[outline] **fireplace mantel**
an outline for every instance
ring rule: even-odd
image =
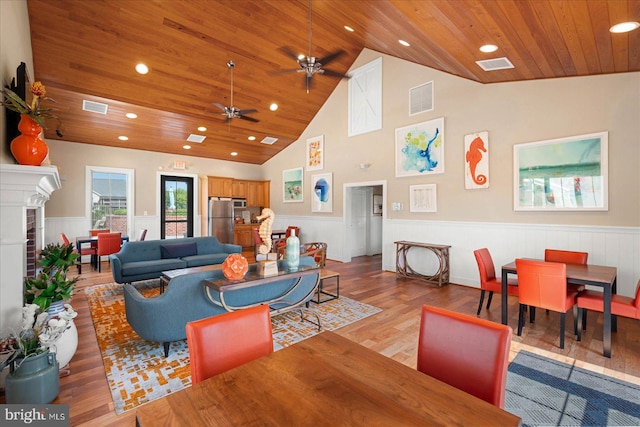
[[[27,222],[26,217],[27,209],[35,209],[37,229],[36,247],[41,249],[44,239],[44,206],[54,191],[61,188],[57,166],[28,166],[9,164],[0,164],[0,335],[12,329],[17,330],[21,322],[21,309],[23,301],[23,279],[26,273]]]

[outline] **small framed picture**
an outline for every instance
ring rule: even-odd
[[[425,184],[421,185],[410,185],[410,212],[437,212],[436,195],[436,184]]]
[[[303,167],[283,171],[283,202],[288,203],[303,202]]]
[[[320,135],[312,138],[307,139],[306,144],[306,170],[308,171],[323,170],[324,139],[324,135]]]
[[[326,173],[324,174],[312,175],[311,180],[311,198],[312,212],[331,213],[332,211],[333,194],[332,181],[332,173]]]

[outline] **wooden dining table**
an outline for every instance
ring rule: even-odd
[[[226,372],[207,379],[195,385],[149,403],[136,409],[137,426],[214,426],[249,425],[296,426],[347,425],[368,426],[485,425],[516,426],[520,424],[520,418],[484,401],[334,333],[326,331],[313,337]]]
[[[603,288],[604,309],[603,334],[603,356],[611,358],[611,338],[612,324],[616,321],[615,317],[611,313],[611,296],[617,292],[617,268],[615,267],[586,264],[576,264],[566,263],[566,269],[567,283],[571,284],[588,285],[595,286]],[[509,274],[517,274],[515,261],[502,266],[502,274],[501,283],[502,287],[501,304],[501,320],[504,325],[508,324],[508,300],[507,287]]]

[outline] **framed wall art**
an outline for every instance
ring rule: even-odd
[[[312,175],[311,184],[311,198],[312,212],[317,212],[332,213],[332,208],[333,196],[332,173]]]
[[[283,171],[283,203],[303,202],[303,167]]]
[[[410,185],[410,212],[437,212],[436,188],[436,184],[424,184],[420,185]]]
[[[305,165],[307,171],[322,170],[323,168],[324,140],[324,135],[319,136],[307,139],[306,144],[306,158]]]
[[[433,120],[416,124],[396,129],[395,135],[396,177],[402,177],[440,173],[444,173],[444,118],[440,118]]]
[[[477,189],[489,187],[489,150],[488,131],[481,132],[470,134],[464,136],[465,160],[465,189]]]
[[[608,132],[595,133],[514,145],[514,211],[608,211]]]

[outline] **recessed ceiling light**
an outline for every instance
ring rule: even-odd
[[[126,136],[119,136],[118,139],[122,141],[127,141],[129,138]]]
[[[488,53],[494,52],[498,50],[498,47],[495,45],[488,44],[486,45],[481,46],[479,50],[483,52]]]
[[[278,108],[278,104],[274,103],[272,103],[269,108],[270,108],[271,111],[276,111]]]
[[[149,72],[149,68],[144,64],[142,63],[140,63],[135,66],[136,71],[140,74],[146,74]]]
[[[236,156],[239,154],[236,152],[231,152],[230,155],[232,156]]]
[[[409,47],[410,45],[409,43],[403,40],[398,40],[401,45]]]
[[[191,149],[191,146],[189,145],[183,145],[183,148],[187,150]]]
[[[250,136],[249,135],[248,140],[252,141],[256,139],[256,137],[254,136]]]
[[[208,129],[206,127],[202,126],[201,126],[196,129],[199,131],[204,132]]]
[[[354,29],[351,27],[346,25],[345,24],[344,29],[350,32],[354,32]]]
[[[610,28],[610,32],[615,33],[623,33],[635,30],[635,29],[640,28],[640,22],[631,21],[630,22],[626,22],[620,23],[615,25]]]
[[[133,119],[137,118],[137,114],[133,113],[127,113],[124,115],[128,118]]]

